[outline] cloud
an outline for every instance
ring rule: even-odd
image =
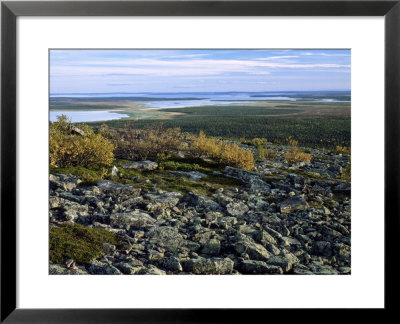
[[[230,73],[263,74],[267,74],[276,69],[301,69],[324,68],[332,69],[335,68],[349,68],[350,65],[331,63],[305,63],[271,62],[263,60],[213,59],[173,60],[149,59],[140,58],[138,59],[118,59],[85,61],[73,62],[69,64],[51,66],[51,76],[96,75],[116,76],[131,75],[175,76],[216,75]]]
[[[285,55],[287,56],[274,56],[262,58],[258,58],[255,60],[267,60],[282,59],[293,58],[297,58],[300,56]]]

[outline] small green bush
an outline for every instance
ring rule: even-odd
[[[160,167],[166,170],[170,170],[189,171],[205,171],[205,168],[201,167],[200,165],[196,163],[192,164],[188,163],[184,163],[175,161],[161,161],[160,163]]]
[[[118,240],[114,234],[106,230],[91,228],[80,225],[63,224],[61,227],[55,228],[50,231],[50,240],[49,244],[50,252],[50,261],[57,264],[63,264],[68,259],[72,259],[79,263],[89,263],[94,259],[99,258],[104,250],[103,243],[118,244]]]

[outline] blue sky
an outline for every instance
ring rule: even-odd
[[[351,54],[350,50],[313,50],[309,49],[295,50],[223,50],[50,50],[50,93],[96,93],[119,92],[186,92],[251,91],[306,91],[329,90],[350,90],[350,74]]]

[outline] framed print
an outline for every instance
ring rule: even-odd
[[[398,227],[399,20],[400,8],[398,1],[153,1],[97,2],[63,1],[33,2],[6,1],[2,3],[1,192],[1,321],[12,322],[233,322],[239,313],[265,315],[270,309],[394,309],[393,293],[398,281],[393,269]]]

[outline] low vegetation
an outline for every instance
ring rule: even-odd
[[[57,264],[62,264],[68,259],[72,259],[79,263],[89,263],[94,259],[99,258],[104,250],[103,243],[118,244],[118,240],[115,234],[103,229],[91,228],[76,224],[64,224],[60,227],[54,228],[50,231],[50,261]]]
[[[240,167],[246,170],[252,170],[255,166],[254,157],[252,151],[241,148],[236,144],[230,144],[224,141],[211,137],[207,137],[204,132],[200,131],[198,138],[194,140],[193,145],[193,150],[199,154],[205,154],[210,157],[218,159],[222,163],[235,166]]]
[[[161,159],[167,157],[172,152],[182,150],[186,148],[179,128],[167,128],[162,125],[158,125],[154,127],[147,127],[141,130],[133,127],[131,123],[128,123],[125,128],[117,129],[112,132],[105,126],[102,127],[102,133],[109,137],[116,147],[115,152],[116,157],[132,160]]]
[[[93,165],[110,166],[114,159],[113,152],[114,148],[113,144],[99,133],[95,133],[92,128],[86,125],[80,125],[79,130],[71,124],[65,115],[58,116],[57,122],[51,123],[49,131],[50,135],[49,141],[50,143],[50,167],[57,167],[80,166],[85,167]]]
[[[336,146],[335,151],[337,153],[341,153],[350,154],[351,152],[351,148],[346,146],[338,146],[340,145]]]
[[[287,140],[286,140],[289,146],[289,147],[286,152],[285,151],[284,157],[287,162],[291,164],[301,162],[305,162],[307,163],[311,161],[312,155],[308,153],[306,153],[297,147],[298,143],[299,142],[290,136]]]

